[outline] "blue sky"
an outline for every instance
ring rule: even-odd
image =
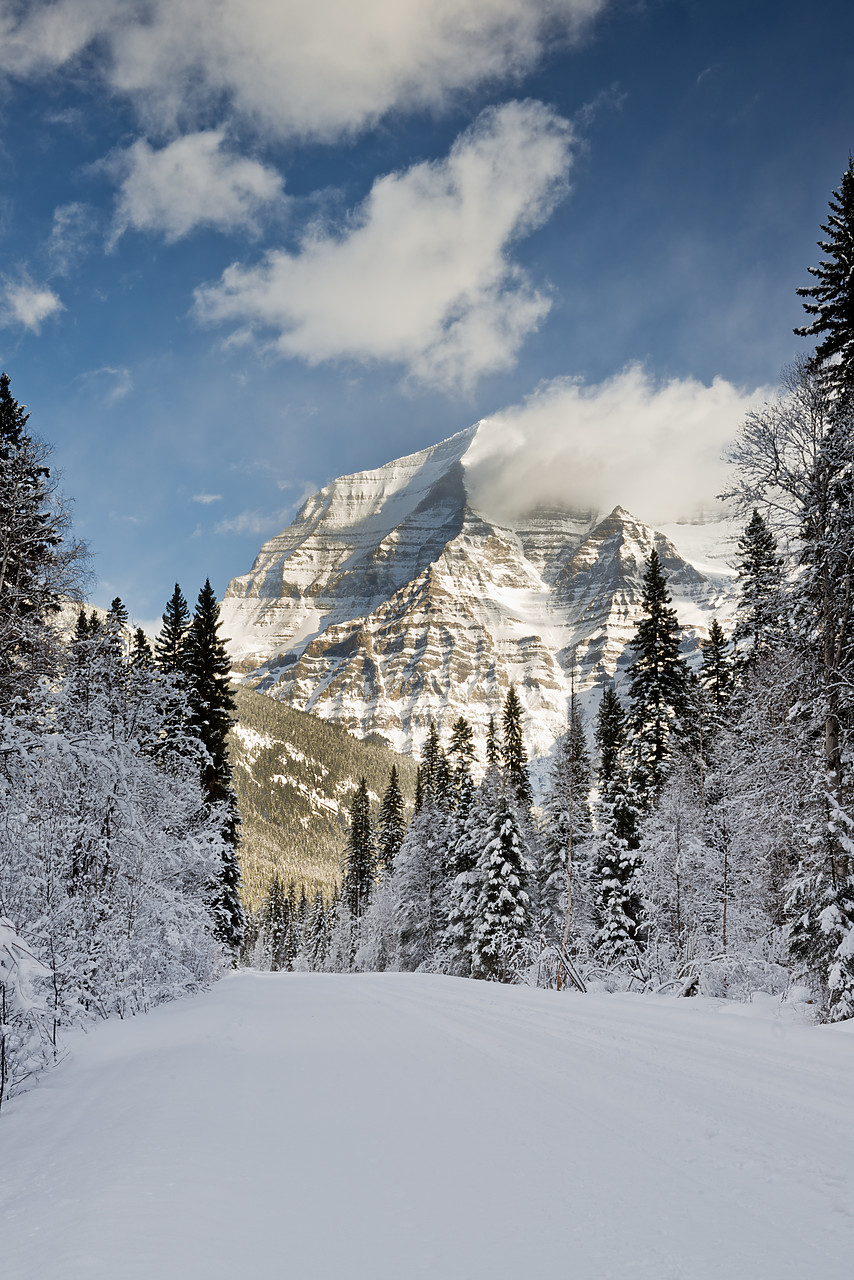
[[[708,507],[721,447],[746,409],[804,344],[790,332],[803,316],[794,291],[817,258],[816,237],[854,141],[854,8],[843,0],[741,0],[313,0],[54,0],[0,0],[0,161],[0,359],[37,432],[53,443],[80,534],[93,549],[97,604],[121,594],[138,620],[156,619],[177,579],[191,599],[208,574],[217,590],[249,567],[262,541],[287,523],[304,496],[336,475],[380,464],[490,416],[497,450],[509,430],[530,449],[529,477],[549,473],[543,496],[623,502],[651,521],[675,516],[662,492],[684,491],[685,508]]]

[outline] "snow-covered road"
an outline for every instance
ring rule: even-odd
[[[0,1118],[0,1274],[8,1280],[233,1280],[254,1276],[300,1280],[500,1280],[540,1278],[647,1280],[850,1280],[854,1270],[854,1037],[846,1029],[805,1027],[780,1018],[746,1016],[739,1006],[651,997],[562,995],[421,975],[304,975],[239,973],[199,998],[162,1007],[146,1018],[105,1024],[74,1040],[72,1057]]]

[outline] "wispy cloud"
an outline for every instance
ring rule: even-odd
[[[208,505],[222,500],[222,495],[220,494],[199,493],[199,494],[192,495],[192,501],[203,505]]]
[[[38,334],[44,322],[64,309],[62,302],[54,291],[45,285],[35,285],[27,276],[16,281],[8,279],[0,279],[0,325],[8,327],[21,327]]]
[[[513,102],[483,112],[473,126],[458,138],[446,159],[378,178],[364,203],[337,233],[315,228],[306,235],[298,252],[272,251],[256,266],[231,265],[219,281],[196,291],[196,313],[207,323],[236,323],[244,339],[247,326],[272,334],[275,346],[283,355],[299,357],[312,364],[340,358],[398,363],[420,381],[446,387],[470,386],[482,373],[511,366],[525,337],[540,324],[551,304],[508,255],[512,243],[544,221],[565,191],[574,138],[570,124],[539,102]]]
[[[127,367],[104,366],[80,375],[80,381],[94,391],[104,404],[111,405],[122,399],[132,391],[134,384],[132,373]]]
[[[48,244],[48,250],[55,272],[61,275],[67,275],[87,252],[97,228],[97,214],[91,206],[79,201],[57,207],[54,211],[52,228]]]
[[[256,510],[247,510],[233,517],[223,519],[215,525],[214,532],[219,535],[226,535],[230,534],[260,536],[270,535],[280,531],[288,525],[294,507],[289,506],[273,512],[264,513]]]

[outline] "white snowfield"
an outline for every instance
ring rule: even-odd
[[[774,1016],[745,1016],[745,1006],[657,997],[558,994],[424,975],[241,974],[197,998],[161,1007],[147,1017],[104,1024],[74,1039],[70,1058],[0,1118],[0,1272],[5,1280],[231,1280],[247,1277],[347,1280],[529,1280],[539,1278],[647,1280],[850,1280],[854,1272],[854,1037],[843,1028],[811,1028]]]

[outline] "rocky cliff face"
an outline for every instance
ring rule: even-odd
[[[305,503],[291,526],[263,546],[251,572],[229,583],[222,610],[235,660],[262,692],[341,724],[359,735],[380,734],[400,751],[419,746],[432,717],[446,730],[460,713],[481,729],[500,707],[509,684],[514,682],[529,713],[532,750],[544,753],[564,728],[571,681],[587,697],[608,678],[619,678],[639,610],[643,569],[653,545],[658,549],[686,635],[686,647],[695,649],[713,614],[725,614],[732,595],[726,565],[709,559],[708,529],[700,568],[673,544],[681,528],[656,533],[620,507],[601,519],[590,513],[541,509],[503,526],[472,509],[466,491],[465,460],[478,428],[374,471],[340,478]],[[686,526],[686,542],[699,541]]]

